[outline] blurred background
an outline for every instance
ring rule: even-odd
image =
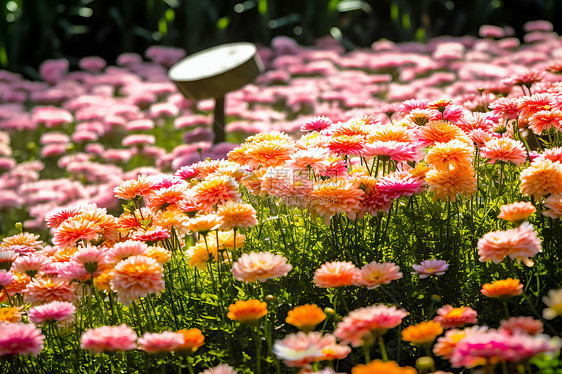
[[[149,46],[160,45],[181,47],[189,54],[211,46],[227,42],[248,41],[268,46],[273,37],[280,35],[290,36],[303,45],[311,44],[319,37],[330,35],[337,39],[347,50],[370,46],[374,41],[385,38],[395,41],[423,41],[439,35],[477,35],[479,27],[484,24],[511,27],[515,36],[522,36],[524,23],[530,20],[543,19],[553,23],[555,32],[562,35],[561,24],[557,19],[562,13],[562,1],[556,0],[351,0],[245,0],[45,0],[0,0],[0,68],[21,73],[32,79],[39,79],[38,66],[47,59],[64,58],[69,60],[72,69],[81,57],[94,55],[103,57],[111,65],[118,55],[125,52],[135,52],[142,55]]]

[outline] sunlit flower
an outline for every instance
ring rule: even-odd
[[[360,209],[360,203],[364,193],[359,187],[358,181],[354,181],[343,178],[335,178],[316,183],[312,192],[310,209],[314,216],[323,216],[325,225],[329,225],[330,220],[333,215],[341,213],[345,213],[352,220],[356,218],[357,213]]]
[[[440,120],[436,121],[429,121],[426,125],[419,128],[419,141],[421,146],[432,146],[438,143],[447,143],[456,139],[466,142],[466,136],[460,128],[448,122]],[[470,144],[470,140],[467,144]]]
[[[295,307],[291,310],[288,311],[288,315],[286,319],[286,322],[296,327],[305,332],[311,331],[320,323],[325,320],[326,316],[322,309],[315,304],[306,304],[304,305]]]
[[[240,198],[240,194],[238,191],[238,183],[231,177],[224,175],[220,176],[210,177],[207,179],[202,181],[192,188],[193,198],[205,209],[209,209],[218,204],[223,204],[229,201],[238,201]]]
[[[86,330],[80,338],[81,348],[88,350],[94,353],[104,353],[133,350],[137,347],[136,342],[137,336],[133,329],[125,324],[122,324],[118,326],[104,326]]]
[[[402,330],[402,340],[407,341],[413,344],[424,344],[433,342],[437,336],[443,333],[443,328],[439,322],[431,321],[425,321],[419,323],[415,325],[411,325]]]
[[[187,329],[178,330],[177,333],[182,335],[183,341],[181,345],[177,348],[177,352],[184,355],[190,355],[197,351],[198,348],[204,344],[204,337],[201,331],[197,328],[191,328],[193,329],[185,330]]]
[[[37,355],[42,350],[45,337],[37,327],[33,324],[26,324],[17,322],[15,323],[0,323],[0,356],[10,356],[30,354]]]
[[[217,214],[213,213],[209,213],[207,214],[203,214],[197,215],[191,219],[189,221],[187,226],[191,231],[204,234],[208,233],[210,231],[215,230],[219,228],[221,224],[221,219]]]
[[[455,308],[450,305],[445,305],[437,310],[437,315],[434,319],[435,321],[440,323],[443,328],[454,328],[462,326],[466,324],[472,324],[476,323],[476,318],[478,314],[475,310],[469,307],[461,307]]]
[[[28,255],[37,251],[35,250],[41,249],[41,245],[42,241],[38,240],[39,239],[39,235],[23,232],[9,237],[5,237],[0,244],[0,251],[13,251],[20,255]]]
[[[539,135],[545,130],[547,130],[553,127],[557,129],[558,131],[562,131],[562,111],[556,108],[554,108],[547,110],[541,110],[533,114],[530,118],[528,122],[528,126],[534,133]]]
[[[498,280],[491,283],[487,283],[483,285],[481,291],[485,296],[495,298],[507,298],[519,295],[522,293],[523,286],[518,279],[507,278],[509,279]]]
[[[75,246],[76,242],[79,240],[87,241],[97,239],[99,236],[100,227],[95,223],[80,216],[76,216],[66,220],[59,225],[55,232],[53,239],[53,243],[61,247],[70,247]]]
[[[507,255],[514,259],[519,259],[524,261],[529,267],[534,263],[529,259],[542,251],[540,239],[538,237],[536,231],[533,230],[533,226],[526,221],[516,228],[505,231],[497,231],[488,233],[479,239],[477,246],[480,262],[491,261],[497,263],[501,262]]]
[[[408,171],[396,171],[396,172],[383,176],[379,177],[376,182],[376,188],[382,195],[385,200],[390,201],[400,198],[402,196],[411,196],[422,191],[425,187],[425,182],[419,178],[415,177]]]
[[[75,216],[80,214],[82,209],[81,207],[72,207],[68,208],[61,208],[53,210],[52,212],[46,215],[45,219],[47,227],[56,228],[63,222],[67,219]]]
[[[3,322],[9,323],[13,323],[20,322],[21,320],[21,311],[24,307],[0,307],[0,324]]]
[[[425,181],[428,185],[429,191],[434,193],[433,199],[456,201],[456,194],[469,196],[477,191],[476,179],[472,168],[464,169],[456,168],[448,171],[430,170],[426,175]]]
[[[259,320],[261,318],[267,314],[267,304],[254,299],[251,299],[246,301],[242,300],[238,300],[233,304],[229,305],[228,310],[227,317],[232,320],[240,322],[246,324],[256,324]]]
[[[310,147],[310,148],[299,150],[292,154],[290,160],[286,161],[286,166],[291,168],[295,170],[301,170],[306,171],[309,167],[315,170],[325,170],[329,165],[328,159],[330,155],[330,151],[324,148],[316,147]]]
[[[557,219],[562,217],[562,193],[556,194],[549,196],[546,200],[544,206],[549,209],[543,212],[543,214],[553,219]]]
[[[183,183],[173,184],[169,186],[156,189],[157,188],[152,189],[150,193],[146,197],[147,206],[155,210],[162,210],[169,207],[175,210],[179,210],[182,203],[186,197],[187,192],[189,189],[189,185],[185,182],[181,181]]]
[[[11,272],[4,269],[0,269],[0,287],[4,287],[10,284],[13,280],[13,276]]]
[[[388,329],[393,328],[399,325],[404,317],[408,314],[404,309],[398,309],[394,306],[388,307],[381,304],[360,308],[350,312],[337,326],[334,335],[344,344],[350,343],[354,346],[359,346],[372,343],[376,336],[384,334]]]
[[[183,335],[175,332],[166,331],[162,332],[156,333],[145,332],[138,340],[138,347],[139,349],[152,354],[164,353],[168,353],[174,351],[180,347],[183,343]]]
[[[130,305],[132,301],[145,296],[151,293],[158,293],[164,290],[163,271],[162,266],[155,260],[146,256],[136,255],[123,260],[116,265],[115,264],[113,277],[110,282],[111,289],[118,294],[119,301],[126,305]]]
[[[218,260],[218,248],[216,242],[213,240],[207,240],[207,242],[202,240],[195,245],[189,248],[187,252],[191,254],[189,265],[200,269],[204,269],[208,262],[214,259],[215,261]]]
[[[489,327],[483,326],[473,326],[462,330],[456,329],[452,329],[445,332],[444,336],[442,336],[437,339],[437,343],[433,347],[433,353],[437,356],[441,357],[445,359],[449,359],[453,353],[454,349],[458,343],[467,336],[487,331]]]
[[[383,361],[378,359],[370,362],[364,365],[362,364],[357,365],[352,368],[351,374],[371,374],[375,373],[396,374],[416,374],[417,372],[414,368],[410,367],[401,367],[394,361]]]
[[[527,155],[523,143],[520,141],[505,137],[501,138],[493,138],[485,143],[480,150],[482,157],[488,159],[493,164],[497,161],[509,162],[510,161],[514,164],[519,166],[526,161]]]
[[[75,318],[76,307],[72,303],[63,301],[51,301],[53,302],[33,307],[28,310],[28,319],[35,324],[42,324],[46,322],[53,322],[72,323]]]
[[[270,279],[278,278],[284,276],[290,271],[292,270],[292,265],[287,263],[287,259],[283,256],[274,254],[270,252],[252,252],[248,254],[242,254],[238,260],[232,265],[232,272],[234,277],[239,280],[247,283],[257,281],[264,282]]]
[[[532,317],[520,316],[518,317],[511,317],[507,320],[500,321],[499,331],[513,335],[522,333],[530,335],[535,335],[539,334],[543,332],[543,325],[542,321],[533,319]]]
[[[122,199],[129,200],[133,199],[137,196],[146,196],[151,190],[154,184],[155,183],[153,179],[146,175],[140,175],[135,179],[131,179],[122,181],[120,185],[114,188],[115,197]]]
[[[352,262],[340,262],[336,261],[334,262],[327,262],[318,269],[315,272],[313,281],[317,287],[326,288],[330,288],[346,286],[353,284],[353,280],[357,277],[357,272],[359,271]]]
[[[0,269],[2,269],[8,271],[10,270],[13,263],[18,257],[18,255],[15,251],[9,250],[4,250],[0,249]]]
[[[543,311],[543,317],[550,320],[555,318],[558,316],[562,316],[562,289],[555,290],[551,290],[548,292],[548,296],[544,296],[542,299],[547,306]]]
[[[393,161],[399,162],[406,161],[415,161],[418,157],[418,150],[416,145],[412,143],[393,141],[373,141],[365,144],[362,154],[364,157],[387,156]]]
[[[65,280],[60,278],[54,278],[51,277],[47,278],[35,278],[28,284],[24,292],[26,300],[34,304],[48,303],[54,301],[65,301],[70,302],[74,301],[76,297],[75,292],[75,284],[72,284]]]
[[[118,263],[119,261],[127,259],[129,257],[137,255],[147,255],[149,248],[147,244],[140,241],[134,240],[127,240],[127,241],[115,244],[114,246],[106,251],[105,261],[109,264],[114,265]]]
[[[163,228],[171,230],[172,228],[181,235],[185,235],[189,231],[187,227],[189,222],[189,218],[182,210],[176,209],[170,207],[163,211],[159,211],[157,215],[154,218],[152,224]],[[183,205],[181,205],[179,209],[183,209]]]
[[[504,205],[500,206],[500,213],[497,217],[509,221],[513,223],[518,224],[527,219],[531,215],[536,212],[536,208],[529,202],[517,202],[512,204]]]
[[[230,230],[234,228],[247,228],[257,224],[256,211],[251,205],[241,202],[234,202],[230,201],[219,206],[217,214],[221,222],[220,230]]]
[[[334,123],[328,118],[324,116],[317,116],[312,119],[306,121],[301,125],[300,130],[304,132],[311,131],[320,131],[329,127]]]
[[[248,165],[253,168],[262,167],[271,167],[282,166],[285,162],[289,160],[295,149],[294,145],[292,140],[282,139],[274,139],[272,140],[260,141],[252,142],[248,147],[246,152],[247,162]]]
[[[425,159],[430,166],[440,170],[448,170],[451,168],[472,169],[472,159],[473,149],[466,143],[457,139],[444,143],[437,143],[429,150]]]
[[[403,274],[399,270],[401,269],[393,263],[379,263],[374,261],[365,265],[356,273],[356,277],[354,280],[354,284],[358,286],[367,287],[367,289],[373,289],[378,287],[382,284],[388,284],[392,281],[402,278]]]
[[[535,199],[540,199],[549,193],[553,195],[562,193],[562,164],[558,162],[554,163],[550,160],[546,159],[544,160],[536,160],[527,168],[521,171],[520,175],[521,183],[521,193],[528,196],[531,195],[535,197]]]
[[[413,274],[418,274],[421,279],[426,278],[433,275],[442,275],[449,269],[449,265],[446,261],[442,260],[425,260],[427,261],[422,261],[419,265],[415,264],[411,266],[414,270]]]
[[[335,337],[330,334],[323,335],[319,332],[311,332],[307,333],[299,332],[285,336],[283,340],[276,340],[272,348],[273,353],[289,367],[302,367],[310,363],[319,361],[330,360],[335,358],[345,358],[351,350],[349,347],[337,345]],[[337,357],[332,355],[338,351]]]
[[[330,151],[338,155],[358,155],[362,153],[363,149],[363,145],[365,142],[365,138],[360,135],[338,135],[330,138],[327,147]]]
[[[5,300],[6,296],[6,292],[11,297],[18,293],[23,292],[31,281],[31,277],[24,273],[14,272],[16,273],[12,273],[12,281],[4,287],[4,292],[0,293],[0,300]]]

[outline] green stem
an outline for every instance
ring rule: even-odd
[[[388,361],[388,358],[384,343],[382,336],[382,334],[377,334],[377,340],[378,340],[381,351],[381,354],[384,362]]]
[[[371,345],[369,344],[364,344],[363,349],[365,357],[365,362],[366,364],[370,362],[371,361],[370,352]]]
[[[256,346],[256,374],[261,374],[261,335],[259,325],[256,325],[256,340],[255,338]]]

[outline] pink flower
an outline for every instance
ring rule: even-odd
[[[418,274],[421,279],[426,278],[433,275],[443,275],[450,265],[446,261],[442,260],[427,260],[422,262],[418,265],[415,264],[411,266],[414,270],[413,274]]]
[[[115,265],[120,261],[126,259],[131,256],[142,255],[146,255],[149,251],[149,246],[145,243],[141,241],[133,240],[127,240],[127,241],[115,244],[111,249],[107,250],[106,255],[106,261],[108,264]]]
[[[359,346],[372,343],[377,335],[383,335],[389,328],[393,328],[399,325],[404,317],[408,314],[404,309],[398,309],[394,306],[388,307],[382,304],[357,309],[349,313],[337,326],[334,335],[344,344],[350,343],[354,346]]]
[[[533,265],[530,258],[542,251],[541,242],[531,224],[524,222],[517,228],[505,231],[498,231],[487,233],[477,243],[479,258],[480,262],[491,261],[495,263],[499,263],[508,255],[513,259],[517,258],[524,261],[529,266]]]
[[[97,56],[90,56],[82,58],[79,62],[79,65],[82,70],[84,70],[92,72],[99,72],[104,69],[106,65],[106,61],[102,58]]]
[[[153,135],[143,134],[134,134],[126,136],[122,140],[122,145],[125,147],[129,147],[134,145],[138,145],[155,144],[156,140],[154,136]]]
[[[182,334],[168,331],[157,333],[151,333],[147,332],[142,335],[138,340],[139,349],[152,354],[165,353],[174,351],[184,343],[184,339]]]
[[[40,270],[42,266],[51,261],[45,256],[37,254],[38,255],[21,256],[16,259],[13,264],[13,270],[17,272],[25,273],[33,277]]]
[[[391,281],[402,278],[403,274],[399,272],[400,268],[393,263],[378,263],[373,261],[363,266],[360,271],[357,272],[354,281],[354,285],[366,287],[369,289],[373,289],[378,287],[382,284],[389,284]]]
[[[535,335],[539,334],[543,332],[543,321],[533,319],[532,317],[521,316],[519,317],[512,317],[507,320],[502,320],[500,323],[499,331],[502,332],[513,335],[518,333],[522,333],[530,335]]]
[[[382,156],[388,156],[391,160],[399,162],[406,161],[415,161],[418,156],[418,151],[415,144],[395,141],[373,141],[364,145],[363,156],[367,157]]]
[[[402,196],[412,196],[413,194],[420,193],[425,187],[425,183],[421,179],[412,176],[412,174],[406,171],[398,171],[379,178],[376,183],[376,187],[386,201],[391,201]]]
[[[104,326],[86,330],[82,335],[80,339],[81,347],[94,353],[103,353],[132,350],[136,348],[136,344],[137,336],[133,329],[125,324],[122,324],[118,326]]]
[[[270,279],[282,277],[292,270],[292,265],[287,263],[287,259],[285,257],[268,252],[252,252],[248,254],[242,254],[237,262],[233,263],[232,268],[232,272],[234,277],[239,280],[247,283],[257,281],[264,282]]]
[[[503,137],[505,138],[493,138],[485,142],[484,146],[480,149],[482,157],[489,159],[489,162],[493,164],[497,161],[501,161],[506,162],[510,161],[518,166],[526,161],[527,155],[523,143],[520,141]]]
[[[68,302],[53,301],[49,303],[30,308],[28,312],[28,319],[35,324],[40,324],[53,321],[67,323],[72,323],[75,318],[76,307],[72,303]]]
[[[11,272],[4,269],[0,269],[0,287],[4,287],[8,285],[13,281],[13,277]]]
[[[287,335],[283,340],[276,340],[272,348],[273,353],[289,367],[302,367],[310,363],[320,361],[345,358],[351,350],[348,346],[337,345],[335,336],[329,334],[323,335],[319,332],[309,332],[308,334],[303,332],[297,332],[299,333]]]
[[[304,132],[311,131],[320,131],[330,127],[333,123],[331,120],[326,117],[322,116],[317,116],[312,119],[305,122],[301,125],[300,130]]]
[[[178,48],[162,46],[150,46],[145,52],[145,56],[166,68],[170,67],[184,57],[186,54],[185,50]]]
[[[35,325],[16,322],[17,323],[0,323],[0,356],[8,356],[30,354],[37,355],[42,350],[45,337]]]
[[[40,67],[40,74],[44,81],[50,84],[54,84],[60,81],[68,71],[69,64],[66,59],[56,59],[51,60],[47,60],[42,63]]]
[[[437,315],[434,320],[442,325],[443,328],[453,328],[465,325],[465,324],[472,323],[472,324],[476,323],[477,312],[473,309],[469,307],[464,307],[454,308],[450,305],[445,305],[437,310],[438,317]]]
[[[200,373],[201,374],[236,374],[237,372],[235,369],[227,364],[221,364],[217,366],[216,367],[207,369]]]

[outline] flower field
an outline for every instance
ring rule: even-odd
[[[524,42],[510,36],[510,30],[483,25],[479,37],[439,37],[425,44],[378,41],[370,49],[347,52],[331,38],[306,48],[287,38],[276,38],[270,48],[259,47],[266,70],[256,82],[226,96],[227,143],[212,144],[212,101],[192,102],[184,98],[166,76],[166,69],[185,55],[183,50],[153,46],[144,55],[122,54],[114,67],[97,57],[81,59],[80,70],[70,72],[67,60],[48,60],[41,66],[42,82],[32,82],[7,71],[0,71],[0,230],[0,371],[8,373],[96,372],[105,373],[161,372],[170,373],[560,373],[562,311],[562,40],[545,21],[528,22]]]

